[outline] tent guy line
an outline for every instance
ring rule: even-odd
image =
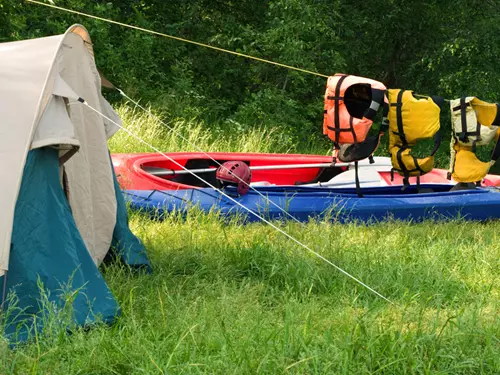
[[[393,302],[383,295],[354,276],[320,254],[282,229],[278,227],[255,212],[249,208],[234,199],[199,176],[192,172],[184,166],[146,141],[128,129],[102,113],[86,102],[83,98],[79,98],[78,101],[94,112],[124,131],[128,134],[164,157],[168,160],[189,173],[191,173],[194,177],[203,182],[229,200],[242,208],[283,235],[308,251],[354,281],[390,304],[395,304]]]
[[[328,75],[301,68],[296,67],[257,57],[250,55],[238,52],[191,40],[155,31],[132,25],[127,24],[109,19],[100,17],[66,8],[33,0],[26,0],[27,2],[47,7],[74,14],[110,23],[144,32],[151,34],[160,36],[183,42],[199,46],[242,57],[266,63],[284,68],[301,72],[321,77],[328,78]]]

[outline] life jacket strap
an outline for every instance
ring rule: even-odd
[[[409,177],[411,172],[412,173],[417,172],[421,173],[418,175],[422,175],[426,172],[420,167],[418,163],[418,159],[414,156],[412,155],[413,160],[415,164],[415,168],[413,169],[408,169],[405,164],[400,163],[400,161],[398,158],[398,163],[399,163],[401,167],[400,169],[396,168],[391,168],[395,171],[402,174],[403,175],[408,174]]]
[[[403,175],[403,186],[402,190],[404,191],[406,187],[410,185],[409,180],[410,170],[408,170],[405,164],[402,159],[402,153],[409,147],[403,146],[397,152],[397,158],[399,166],[400,166],[400,170],[393,168],[393,169],[397,171]]]
[[[340,133],[343,132],[351,132],[353,137],[353,144],[357,144],[358,142],[356,133],[354,129],[353,122],[354,118],[351,116],[349,116],[349,128],[345,128],[343,129],[339,127],[335,127],[327,126],[328,129],[334,131],[336,136],[336,138],[338,138]]]
[[[462,109],[462,106],[460,105],[453,107],[452,110],[453,111],[455,112]],[[469,106],[471,106],[473,105],[469,102],[464,104],[467,106],[465,107]]]
[[[500,126],[500,104],[496,103],[497,111],[496,116],[492,123],[492,125]]]
[[[416,176],[418,185],[420,176],[421,175],[425,174],[425,172],[420,166],[416,157],[410,154],[414,163],[415,167],[414,169],[408,169],[402,158],[403,152],[409,148],[406,146],[402,146],[397,152],[396,156],[398,161],[399,169],[393,167],[391,170],[391,182],[394,178],[394,171],[396,171],[402,175],[403,175],[403,186],[404,184],[403,190],[410,185],[409,178],[411,173],[419,172],[420,173]]]
[[[339,99],[334,99],[335,104],[334,105],[335,111],[334,122],[334,126],[335,130],[336,140],[338,140],[338,136],[340,132],[341,128],[340,124],[339,103]],[[345,75],[338,80],[335,90],[335,98],[339,98],[342,84],[344,80],[349,76]]]
[[[481,142],[482,138],[481,137],[481,125],[478,120],[476,126],[476,132],[477,136],[472,145],[472,150],[475,154],[476,152],[476,144],[477,142]]]
[[[391,106],[395,105],[396,107],[396,117],[398,132],[398,134],[397,134],[400,138],[403,145],[404,146],[408,145],[404,131],[403,125],[402,114],[402,99],[404,91],[400,90],[398,94],[396,103],[391,103]]]
[[[434,156],[438,150],[440,146],[442,140],[442,136],[439,130],[434,136],[434,147],[431,153],[431,156]]]
[[[355,168],[355,179],[356,191],[359,198],[362,198],[363,196],[361,190],[359,178],[358,161],[356,161],[354,162]]]
[[[472,145],[473,151],[475,154],[476,150],[476,142],[481,141],[481,124],[477,120],[476,130],[471,132],[467,130],[467,120],[466,116],[467,112],[467,107],[472,107],[471,102],[465,103],[466,97],[460,97],[460,105],[455,107],[451,110],[455,111],[460,110],[461,120],[461,127],[462,131],[459,133],[457,133],[458,138],[461,142],[468,143],[469,141],[469,136],[474,136],[475,138]],[[498,111],[497,114],[498,117]]]
[[[404,164],[402,157],[402,153],[408,148],[403,146],[398,150],[396,155],[400,169],[401,173],[402,171],[405,176],[407,174],[408,170],[406,167],[405,162]],[[398,171],[400,170],[393,168],[394,169]]]
[[[476,146],[477,140],[474,140],[472,144],[471,150],[475,155],[477,151],[477,144]]]
[[[328,129],[337,132],[335,133],[347,132],[351,132],[351,129],[346,128],[342,129],[343,128],[338,128],[330,126],[327,126]],[[352,117],[351,118],[352,120]]]
[[[410,187],[409,177],[410,177],[408,173],[405,173],[403,179],[403,186],[401,190],[404,191],[409,185]]]
[[[421,168],[418,162],[418,159],[414,156],[412,156],[414,163],[416,168],[412,170],[408,171],[410,172],[414,172],[417,171],[421,173],[419,174],[425,174],[425,173]]]
[[[500,157],[500,136],[496,143],[494,149],[492,153],[491,160],[496,162]]]
[[[463,142],[467,143],[469,141],[468,138],[467,126],[466,115],[466,108],[467,106],[465,101],[466,97],[461,97],[460,100],[461,121],[462,132],[458,135],[460,141]]]
[[[385,101],[383,104],[383,119],[380,128],[380,132],[383,134],[389,130],[389,123],[388,118],[389,110],[389,106]]]

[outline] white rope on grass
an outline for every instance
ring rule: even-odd
[[[209,186],[216,191],[229,200],[264,222],[283,235],[308,251],[320,259],[332,266],[337,270],[357,283],[389,303],[394,304],[393,302],[383,295],[354,276],[335,264],[294,237],[285,231],[264,218],[252,210],[231,197],[182,165],[172,158],[144,140],[140,137],[91,106],[80,97],[79,102],[83,104],[103,118],[109,121],[126,132],[131,136],[149,147],[156,152],[160,154],[168,160],[175,164],[182,169],[187,171],[202,182]]]

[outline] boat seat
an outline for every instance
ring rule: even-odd
[[[204,169],[214,167],[214,171],[215,173],[215,169],[218,165],[211,160],[201,159],[189,159],[185,165],[185,168],[190,169]],[[180,183],[187,185],[199,187],[209,187],[194,176],[190,174],[184,174],[182,175],[178,175],[171,179],[172,181]],[[198,173],[198,175],[206,181],[215,186],[219,188],[220,184],[216,178],[214,172],[208,172],[206,173]]]

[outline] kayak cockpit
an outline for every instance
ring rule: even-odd
[[[348,169],[346,166],[332,167],[314,167],[312,166],[320,163],[310,163],[312,167],[302,168],[287,168],[283,161],[278,159],[274,160],[245,159],[240,160],[251,167],[262,167],[267,166],[276,168],[268,169],[252,170],[252,184],[264,182],[270,185],[297,185],[302,184],[327,182]],[[202,179],[200,179],[186,172],[170,160],[157,160],[143,163],[140,168],[146,173],[150,175],[163,180],[181,185],[187,185],[193,187],[203,188],[208,186],[203,180],[216,187],[220,187],[220,184],[216,177],[215,173],[218,167],[231,159],[217,159],[213,160],[204,158],[193,158],[189,159],[176,159],[177,162],[193,172]],[[289,162],[288,165],[294,165]]]

